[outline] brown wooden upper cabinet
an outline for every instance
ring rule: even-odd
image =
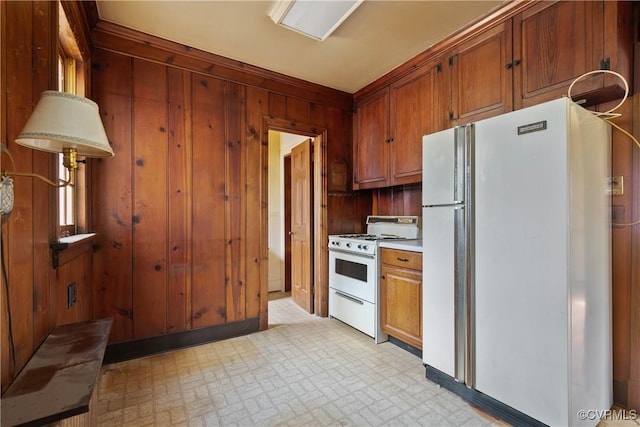
[[[441,64],[434,61],[418,69],[358,102],[354,122],[354,189],[376,188],[421,182],[422,166],[422,136],[438,130],[439,116],[442,110],[437,108],[439,91],[437,81],[442,69]]]
[[[514,65],[511,69],[514,74],[514,107],[518,109],[554,99],[566,94],[569,86],[576,78],[587,72],[607,67],[607,58],[611,58],[613,52],[605,52],[604,13],[604,2],[582,1],[569,1],[554,3],[540,2],[514,17]],[[577,94],[603,87],[603,74],[586,76],[573,87],[572,93]]]
[[[486,118],[547,101],[565,95],[571,83],[586,72],[607,68],[622,74],[630,84],[633,54],[633,2],[593,1],[535,2],[507,17],[501,17],[499,12],[482,27],[452,37],[451,41],[443,41],[440,48],[416,58],[415,68],[374,93],[355,99],[356,107],[354,122],[354,190],[421,182],[421,139],[424,134]],[[585,77],[574,86],[572,96],[591,92],[590,98],[604,102],[612,100],[610,94],[618,95],[621,91],[609,91],[613,85],[622,85],[615,76],[597,74]]]
[[[583,1],[562,1],[558,2],[536,2],[510,19],[495,25],[462,42],[449,51],[446,58],[451,85],[450,126],[471,122],[558,98],[566,94],[572,82],[586,72],[609,67],[629,79],[630,67],[618,54],[626,49],[617,40],[627,40],[622,34],[628,30],[624,19],[631,20],[630,4],[623,2]],[[599,89],[611,84],[621,84],[616,78],[600,74],[585,77],[573,86],[572,95],[581,94]]]
[[[513,110],[512,85],[512,53],[512,29],[511,20],[502,23],[455,47],[448,56],[448,68],[451,80],[451,107],[449,113],[449,118],[453,125],[462,124],[505,113]]]
[[[385,87],[364,100],[357,107],[354,117],[354,136],[355,140],[354,147],[354,189],[376,188],[388,186],[389,178],[388,172],[389,144],[389,121],[388,117],[389,111],[389,88]]]

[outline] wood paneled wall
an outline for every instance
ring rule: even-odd
[[[411,185],[406,185],[373,190],[372,198],[373,200],[373,213],[377,215],[413,215],[422,216],[422,188],[421,184],[413,184]]]
[[[93,33],[92,96],[99,104],[106,130],[116,156],[93,163],[93,193],[92,206],[94,231],[98,233],[94,256],[95,315],[115,317],[110,339],[112,343],[255,318],[266,324],[265,240],[262,168],[266,167],[264,122],[285,123],[290,130],[305,129],[305,133],[327,129],[327,162],[350,164],[352,96],[344,93],[236,63],[107,23],[99,23]],[[360,218],[370,207],[359,202],[369,197],[346,197],[341,194],[328,195],[328,218],[348,210]],[[349,232],[354,228],[353,221],[330,222],[330,232]]]
[[[373,212],[372,207],[372,200],[369,190],[349,193],[329,193],[328,201],[329,205],[328,210],[334,214],[329,216],[328,222],[329,234],[366,233],[366,217]]]
[[[614,399],[616,403],[631,408],[640,409],[640,305],[638,301],[640,294],[640,278],[639,274],[640,254],[637,249],[640,242],[639,224],[634,226],[612,226],[612,287],[613,309],[612,313],[613,329],[613,357]],[[614,128],[612,144],[612,176],[624,176],[624,195],[612,196],[613,216],[612,223],[630,223],[640,218],[638,206],[640,199],[640,169],[636,159],[640,157],[640,149],[626,136]],[[635,93],[618,111],[623,116],[613,122],[634,133],[639,139],[640,113],[640,94]],[[602,106],[603,111],[615,105]]]
[[[84,253],[54,271],[49,243],[55,239],[55,190],[40,181],[18,176],[14,180],[15,204],[12,214],[3,222],[1,231],[3,271],[0,302],[1,358],[2,392],[6,388],[45,338],[56,325],[93,318],[90,281],[91,253]],[[22,147],[13,141],[22,129],[42,91],[56,88],[58,21],[58,6],[56,2],[44,1],[35,2],[12,1],[0,3],[0,54],[1,142],[14,159],[13,170],[9,162],[2,163],[2,170],[39,173],[54,180],[56,156]],[[78,287],[78,302],[67,310],[67,286],[74,282]],[[77,36],[84,37],[81,31]]]

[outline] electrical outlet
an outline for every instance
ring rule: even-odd
[[[614,176],[608,178],[608,195],[615,196],[624,195],[624,181],[623,176]]]
[[[614,225],[618,223],[621,223],[625,221],[625,206],[621,205],[613,205],[611,208],[611,220]]]
[[[73,282],[67,286],[67,309],[70,309],[77,301],[77,282]]]

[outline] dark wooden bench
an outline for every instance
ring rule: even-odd
[[[48,424],[73,417],[73,425],[95,425],[97,418],[96,408],[97,402],[97,392],[103,358],[112,322],[111,318],[64,325],[55,328],[44,341],[9,387],[2,397],[0,418],[2,427],[21,425],[34,426]]]

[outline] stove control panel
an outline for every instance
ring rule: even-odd
[[[330,236],[328,250],[339,250],[342,252],[372,256],[375,255],[377,246],[377,241],[372,241],[360,240],[342,236]]]

